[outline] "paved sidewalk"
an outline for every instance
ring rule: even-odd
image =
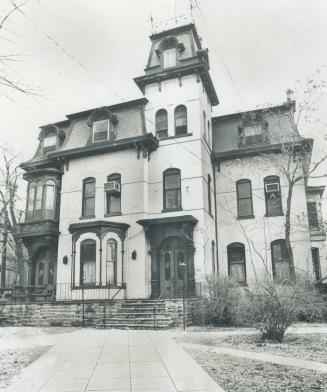
[[[190,343],[185,343],[181,344],[186,348],[193,349],[199,349],[206,352],[212,352],[220,354],[225,354],[248,359],[255,360],[277,364],[317,371],[324,373],[327,373],[327,364],[319,362],[299,359],[292,357],[286,357],[278,355],[265,353],[261,353],[255,352],[216,346],[212,347],[205,345],[196,344]]]
[[[173,340],[168,332],[150,331],[94,330],[89,329],[76,331],[65,336],[52,348],[40,358],[25,369],[11,386],[6,389],[7,392],[84,392],[88,391],[119,392],[143,391],[150,392],[224,392],[202,368],[180,347]]]

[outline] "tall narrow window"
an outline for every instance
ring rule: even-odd
[[[211,125],[210,120],[207,121],[208,137],[208,143],[211,148]]]
[[[275,176],[269,176],[264,179],[264,184],[266,207],[266,216],[278,216],[283,214],[282,209],[281,192],[280,185],[280,181],[279,177]]]
[[[211,177],[209,173],[208,175],[207,189],[208,197],[208,209],[210,214],[212,214],[212,203],[211,186]]]
[[[164,201],[164,210],[177,209],[181,209],[181,175],[179,169],[168,169],[163,173]]]
[[[188,132],[187,129],[187,109],[184,105],[180,105],[175,108],[175,136],[185,134]]]
[[[82,211],[82,216],[87,217],[93,217],[95,214],[95,178],[88,178],[84,180],[83,181],[83,190]]]
[[[308,202],[307,205],[308,215],[309,227],[312,228],[319,228],[319,224],[317,211],[317,207],[316,202]]]
[[[163,138],[168,137],[168,115],[166,110],[165,109],[161,109],[156,112],[156,120],[155,118],[156,126],[156,132],[157,136],[159,139]]]
[[[273,274],[274,280],[278,281],[287,280],[290,278],[290,266],[284,239],[278,239],[271,243],[272,264]]]
[[[237,209],[238,217],[241,218],[253,217],[253,211],[252,192],[251,181],[247,179],[243,179],[236,182],[237,202]]]
[[[33,182],[29,184],[28,193],[27,208],[26,215],[26,219],[30,219],[33,217],[34,203],[35,198],[36,186],[35,182]]]
[[[35,218],[41,218],[42,216],[42,208],[43,190],[43,183],[40,181],[38,181],[36,185],[35,201],[34,206],[34,214],[33,214]]]
[[[107,183],[105,184],[106,200],[106,213],[109,214],[120,214],[121,212],[121,175],[119,174],[112,174],[107,177]]]
[[[212,274],[215,275],[216,271],[216,262],[215,245],[215,241],[212,241],[211,246],[211,250],[212,266]]]
[[[168,48],[164,49],[163,54],[163,66],[164,68],[168,68],[176,66],[177,54],[176,46],[172,48]]]
[[[244,244],[240,243],[233,243],[228,245],[227,249],[228,265],[228,270],[229,276],[235,279],[239,283],[246,283],[246,269],[245,252],[245,248]]]
[[[107,249],[106,270],[106,282],[109,286],[111,284],[116,285],[117,283],[117,242],[116,240],[111,238],[107,242]]]
[[[80,283],[86,285],[91,285],[96,283],[96,244],[95,240],[88,239],[83,241],[80,246]]]
[[[321,274],[320,258],[319,253],[319,248],[311,248],[312,259],[313,265],[313,270],[316,281],[318,281],[322,278]]]
[[[55,191],[55,182],[52,180],[48,180],[45,186],[45,192],[44,211],[44,217],[47,218],[52,218],[54,215],[54,211]]]
[[[206,114],[204,110],[203,113],[203,128],[204,136],[205,140],[208,140],[207,135],[207,125]]]

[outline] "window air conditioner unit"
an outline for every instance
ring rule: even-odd
[[[120,183],[116,181],[112,180],[114,181],[110,181],[104,184],[104,190],[105,192],[120,193]]]
[[[269,183],[271,184],[266,184],[265,187],[267,193],[279,192],[277,191],[281,190],[279,188],[279,183]]]

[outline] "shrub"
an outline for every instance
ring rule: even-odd
[[[261,340],[270,340],[280,342],[283,340],[286,330],[300,318],[304,318],[309,321],[314,321],[322,318],[326,310],[326,303],[324,299],[312,284],[306,280],[298,278],[296,282],[285,281],[281,282],[273,282],[269,277],[261,282],[257,282],[253,289],[246,290],[248,299],[252,305],[250,309],[254,322],[258,324],[261,331]]]
[[[248,314],[247,310],[249,306],[248,298],[244,294],[244,289],[232,279],[228,277],[212,276],[207,281],[207,298],[205,318],[206,323],[217,325],[233,325],[237,326],[242,325],[249,325],[250,322],[247,316]]]

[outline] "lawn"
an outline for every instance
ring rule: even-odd
[[[55,342],[63,333],[67,333],[75,330],[71,328],[44,328],[22,327],[0,327],[0,391],[4,391],[14,376],[18,375],[25,367],[34,361],[51,347]]]
[[[202,347],[208,345],[208,349],[216,347],[225,347],[257,353],[263,353],[327,363],[327,333],[302,333],[289,333],[283,343],[276,343],[260,342],[259,335],[252,330],[243,330],[235,331],[215,329],[199,331],[176,335],[176,339],[179,344],[185,344],[186,351],[228,392],[240,391],[245,392],[298,392],[327,391],[327,373],[265,362],[257,360],[251,360],[230,355],[206,351]],[[193,344],[188,347],[187,343]]]

